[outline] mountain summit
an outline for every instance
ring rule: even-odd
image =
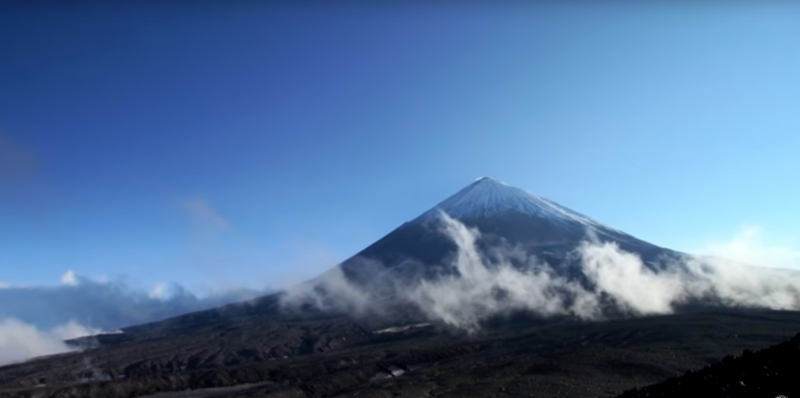
[[[432,209],[422,214],[417,220],[421,221],[438,219],[441,210],[456,219],[473,218],[486,218],[503,215],[510,212],[548,219],[558,223],[589,227],[610,228],[590,218],[556,203],[548,199],[489,177],[481,177],[471,184],[440,203]]]

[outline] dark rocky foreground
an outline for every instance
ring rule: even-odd
[[[683,376],[670,379],[652,386],[627,391],[618,398],[698,396],[709,397],[775,397],[782,396],[795,397],[800,396],[800,332],[794,338],[765,349],[753,351],[746,348],[739,357],[727,356],[720,362],[705,367],[697,371],[688,370]]]
[[[507,320],[472,336],[427,325],[400,325],[392,329],[368,319],[356,322],[344,317],[306,319],[253,315],[240,318],[218,314],[193,315],[155,328],[146,326],[128,329],[125,334],[100,336],[100,347],[0,368],[0,397],[136,397],[171,398],[230,397],[445,397],[558,396],[613,397],[631,389],[622,396],[800,396],[787,390],[798,371],[797,340],[762,351],[756,350],[791,339],[800,329],[800,312],[717,310],[675,315],[591,323],[553,320],[545,323],[528,319]],[[700,371],[650,387],[646,386],[685,374],[689,369]],[[729,356],[740,354],[746,349],[754,352],[732,361]],[[733,385],[742,381],[747,388]],[[721,364],[709,366],[728,356]]]

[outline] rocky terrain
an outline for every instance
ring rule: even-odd
[[[106,340],[98,347],[0,368],[0,397],[149,397],[174,398],[229,397],[437,397],[565,396],[604,397],[685,396],[691,392],[712,389],[717,395],[738,393],[742,396],[792,395],[784,390],[794,375],[798,339],[761,352],[757,350],[792,338],[800,328],[800,316],[797,312],[741,310],[704,311],[675,315],[585,323],[555,319],[544,322],[530,318],[504,319],[472,335],[426,324],[400,325],[375,330],[368,320],[359,322],[343,316],[312,320],[304,319],[250,317],[248,323],[222,316],[204,328],[163,334],[145,327],[102,337]],[[753,353],[731,359],[744,351]],[[647,385],[669,380],[652,388]],[[741,395],[757,391],[758,395]]]
[[[619,398],[698,396],[709,397],[759,397],[800,396],[800,383],[798,383],[798,370],[800,370],[800,332],[793,338],[768,348],[754,351],[746,348],[739,357],[726,356],[721,361],[704,367],[696,371],[688,370],[683,376],[669,379],[660,383],[643,388],[629,390],[619,396]]]

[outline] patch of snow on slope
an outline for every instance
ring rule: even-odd
[[[373,333],[380,334],[389,334],[403,332],[411,329],[425,327],[430,326],[430,323],[418,323],[420,324],[415,324],[403,326],[396,326],[374,331]]]

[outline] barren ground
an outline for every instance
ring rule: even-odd
[[[268,317],[198,319],[195,325],[190,319],[169,330],[135,328],[124,334],[103,337],[104,345],[78,353],[64,354],[0,368],[0,397],[99,397],[200,398],[223,397],[512,397],[614,397],[634,387],[644,387],[720,361],[724,357],[741,355],[744,349],[755,351],[790,339],[800,332],[800,313],[756,310],[718,310],[592,323],[561,321],[541,322],[529,320],[509,321],[471,336],[424,325],[379,333],[369,321],[354,321],[342,316],[311,320]]]

